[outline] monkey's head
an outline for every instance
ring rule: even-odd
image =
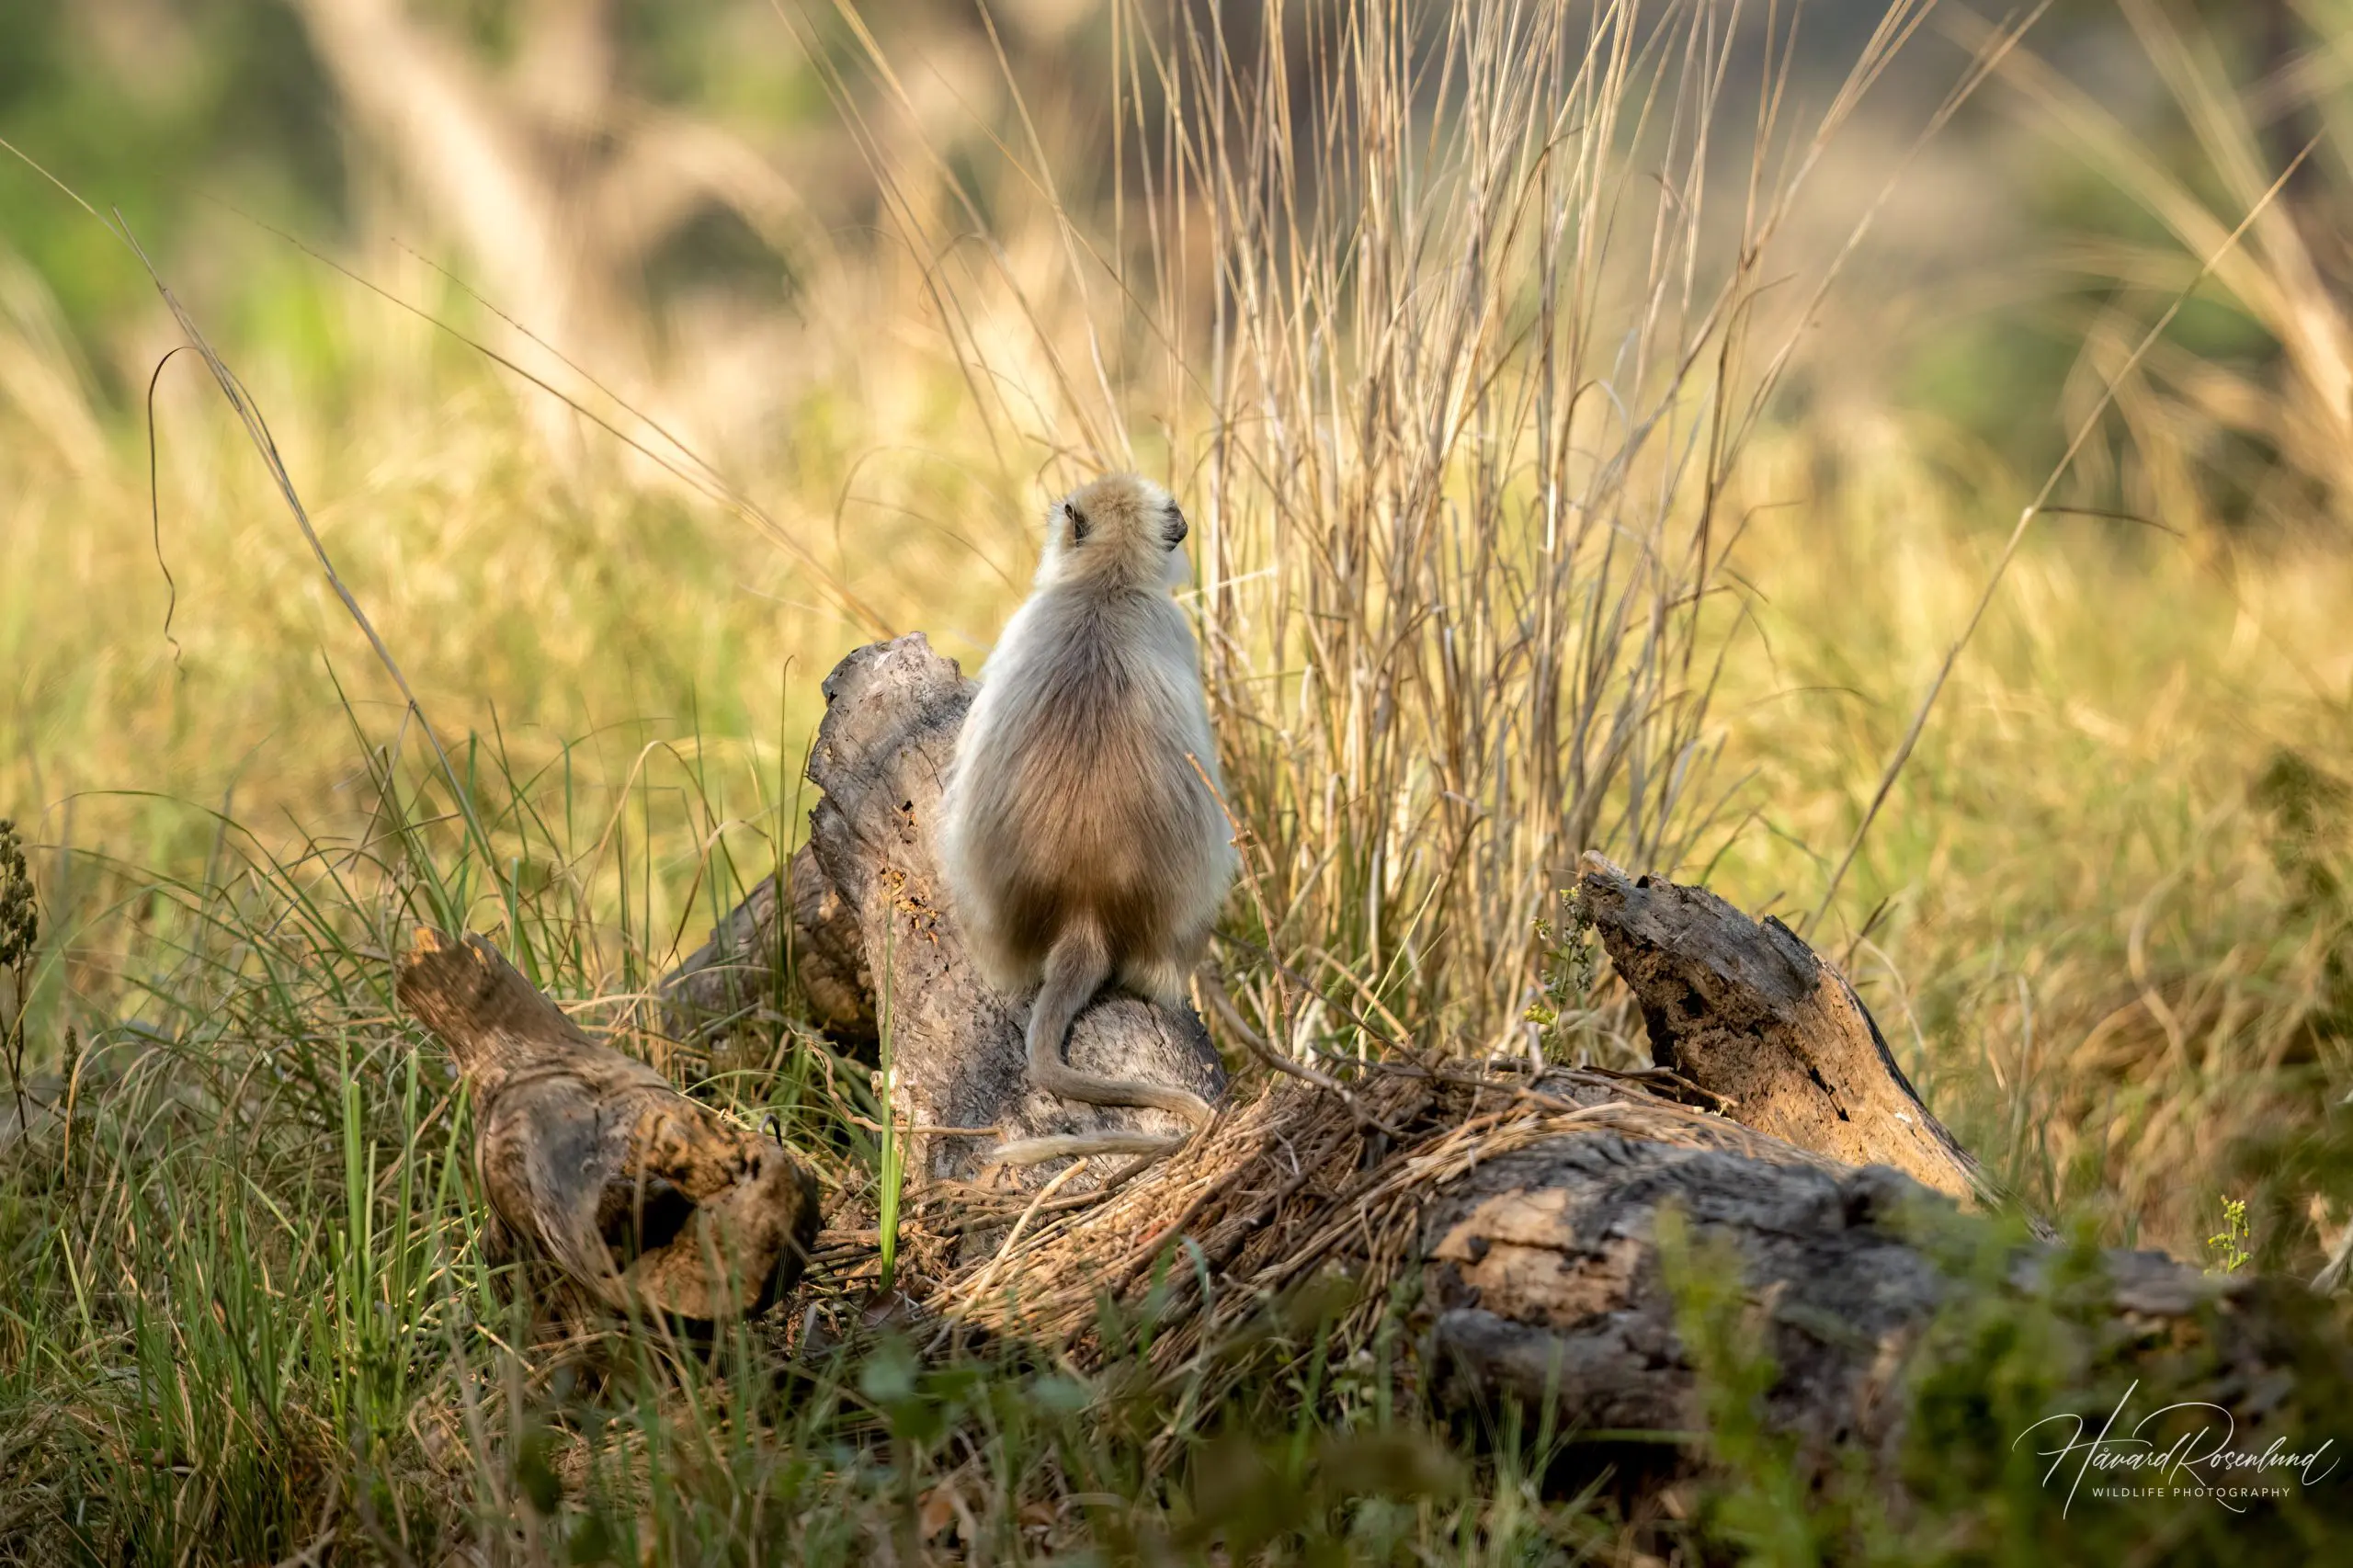
[[[1040,585],[1073,584],[1108,589],[1176,585],[1184,580],[1187,566],[1181,547],[1188,531],[1186,518],[1170,494],[1150,481],[1131,473],[1102,477],[1078,488],[1053,506],[1048,517],[1048,538],[1039,574]]]

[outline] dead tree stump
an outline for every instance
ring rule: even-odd
[[[811,813],[811,840],[790,863],[792,932],[780,936],[774,878],[765,883],[665,987],[679,1022],[690,1028],[708,994],[722,1012],[769,983],[765,956],[787,949],[813,957],[801,985],[818,1018],[848,1017],[887,1033],[892,1112],[913,1132],[910,1167],[923,1180],[971,1180],[986,1151],[999,1141],[1108,1130],[1180,1136],[1188,1126],[1165,1111],[1078,1105],[1030,1086],[1022,1033],[1030,997],[1002,997],[972,968],[947,907],[931,845],[938,801],[954,744],[975,687],[918,633],[854,651],[825,679],[826,708],[808,769],[824,795]],[[1166,1008],[1110,990],[1078,1017],[1066,1047],[1072,1065],[1101,1076],[1152,1079],[1192,1089],[1215,1105],[1225,1093],[1224,1069],[1199,1018],[1189,1007]],[[730,970],[732,992],[711,983],[720,951],[740,955]],[[1060,1165],[1014,1172],[1011,1180],[1034,1188]]]
[[[1754,921],[1710,892],[1650,877],[1631,878],[1597,854],[1584,857],[1577,892],[1617,970],[1639,1000],[1656,1063],[1729,1103],[1727,1113],[1746,1126],[1849,1165],[1887,1165],[1951,1197],[1998,1205],[2004,1195],[1920,1100],[1872,1018],[1843,975],[1775,917]]]

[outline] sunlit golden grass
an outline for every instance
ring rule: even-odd
[[[1603,128],[1662,112],[1622,98],[1638,67],[1563,35],[1557,68],[1539,50],[1467,68],[1495,131],[1422,168],[1427,209],[1393,209],[1395,130],[1333,155],[1316,222],[1294,231],[1199,173],[1272,159],[1271,146],[1180,146],[1154,220],[1203,232],[1097,256],[1031,225],[1011,189],[994,261],[925,274],[901,255],[808,310],[805,357],[780,369],[775,437],[730,472],[880,624],[866,624],[792,558],[583,420],[574,449],[539,445],[531,390],[322,268],[308,275],[324,342],[300,362],[238,347],[329,551],[446,734],[493,737],[519,775],[561,768],[576,832],[642,836],[660,790],[699,799],[647,847],[640,940],[698,932],[701,840],[725,835],[751,876],[772,859],[830,662],[875,630],[920,630],[972,665],[1026,581],[1036,506],[1070,472],[1125,460],[1171,472],[1206,520],[1203,608],[1226,745],[1294,943],[1429,1028],[1487,1045],[1525,1006],[1534,915],[1586,843],[1798,916],[1811,906],[1921,685],[1994,565],[1988,531],[2029,488],[2023,475],[1951,468],[1935,433],[1890,417],[1866,438],[1774,426],[1737,474],[1732,448],[1683,475],[1681,447],[1771,385],[1706,358],[1745,285],[1737,272],[1687,298],[1684,233],[1620,261],[1580,235],[1636,229],[1607,162],[1556,175],[1532,135],[1540,84],[1566,84],[1561,114]],[[2345,673],[2328,631],[2353,589],[2326,559],[2052,517],[2015,568],[1832,915],[1834,947],[1865,926],[1855,961],[1943,1105],[2032,1190],[2185,1246],[2211,1194],[2189,1181],[2273,1102],[2317,972],[2246,790],[2279,745],[2330,745]],[[173,368],[159,399],[161,563],[151,538],[142,430],[99,414],[18,279],[0,645],[18,688],[0,721],[0,788],[39,837],[152,868],[201,868],[222,812],[269,843],[354,825],[374,810],[362,745],[422,746],[194,363]],[[1627,345],[1514,296],[1517,277],[1587,270],[1584,312],[1654,322],[1657,369],[1623,379]],[[1368,114],[1406,112],[1361,39]],[[911,243],[954,210],[904,203]],[[1492,281],[1430,260],[1477,255]],[[1170,353],[1224,343],[1209,367]],[[1182,74],[1177,47],[1139,69]]]
[[[1726,183],[1705,27],[1585,33],[1568,7],[1462,7],[1440,71],[1385,6],[1307,47],[1306,80],[1348,105],[1349,140],[1297,137],[1287,76],[1240,70],[1209,38],[1126,33],[1120,95],[1102,120],[998,127],[1005,165],[982,177],[878,134],[881,233],[808,279],[756,413],[693,426],[726,486],[597,387],[564,387],[641,450],[325,268],[283,270],[269,329],[214,332],[269,420],[327,552],[421,699],[408,714],[192,356],[165,372],[153,518],[142,420],[95,394],[20,278],[0,324],[1,804],[26,826],[49,915],[31,1064],[46,1096],[88,1062],[87,1186],[0,1210],[45,1317],[0,1313],[0,1360],[20,1407],[74,1429],[86,1475],[259,1415],[230,1343],[283,1290],[322,1301],[240,1495],[275,1551],[348,1448],[393,1516],[503,1517],[551,1395],[498,1345],[454,1151],[381,972],[401,922],[436,917],[484,928],[562,994],[626,1028],[647,984],[794,841],[824,672],[871,636],[919,630],[972,669],[1026,585],[1044,499],[1088,471],[1133,464],[1169,479],[1197,521],[1199,612],[1224,764],[1273,918],[1237,903],[1219,960],[1256,1024],[1296,1051],[1368,1048],[1347,1018],[1273,985],[1260,945],[1428,1041],[1472,1052],[1531,1046],[1540,915],[1586,846],[1804,924],[2040,474],[2013,473],[1915,412],[1812,421],[1778,397],[1811,319],[1835,369],[1841,256],[1779,245],[1813,148],[1852,105],[1763,128],[1779,174]],[[2036,1207],[2194,1257],[2250,1142],[2315,1129],[2345,1078],[2344,899],[2353,568],[2305,538],[2243,535],[2168,507],[2167,527],[2055,512],[2034,524],[1812,940],[1846,964],[1933,1107]],[[644,1368],[634,1435],[563,1437],[575,1470],[603,1465],[675,1562],[788,1471],[815,1530],[886,1530],[904,1473],[793,1469],[900,1395],[832,1386],[785,1421],[711,1432]],[[877,1154],[817,1042],[787,1029],[790,1076],[730,1079],[727,1104],[809,1133],[835,1202],[873,1205]],[[1021,1540],[1023,1500],[1161,1486],[1055,1429],[974,1486],[990,1530]],[[2345,1221],[2294,1192],[2260,1215],[2267,1262],[2309,1269]],[[1120,199],[1058,187],[1111,126],[1146,149]],[[168,1330],[249,1253],[278,1272],[182,1344]],[[842,102],[887,118],[894,77],[879,51],[833,66]],[[1506,1476],[1459,1528],[1495,1551],[1531,1525]],[[414,268],[386,285],[486,336],[496,324]],[[1631,1023],[1606,995],[1555,1048],[1623,1051]],[[177,1356],[202,1373],[176,1406],[134,1397]],[[162,1460],[128,1529],[182,1517]],[[235,1136],[256,1199],[209,1163],[209,1141]],[[1857,67],[1862,83],[1901,39],[1906,6]],[[661,1517],[665,1477],[710,1506]]]
[[[2247,793],[2282,745],[2341,756],[2347,572],[2323,551],[2218,547],[2059,517],[2029,547],[1928,730],[1828,927],[1834,949],[1880,909],[1854,965],[1938,1098],[2032,1190],[2091,1204],[2177,1248],[2196,1240],[2222,1153],[2281,1090],[2258,1069],[2310,1056],[2295,1040],[2327,933],[2288,910],[2270,822]],[[698,768],[716,807],[703,833],[735,819],[747,875],[764,869],[817,708],[816,677],[864,633],[796,585],[793,567],[737,523],[591,456],[585,483],[537,466],[507,389],[463,364],[440,369],[430,414],[409,428],[320,429],[285,401],[271,408],[330,551],[445,732],[498,736],[527,772],[573,754],[576,816],[597,832],[616,811],[635,834],[650,817],[620,793],[632,778],[674,791]],[[74,475],[33,439],[10,441],[11,544],[0,614],[17,690],[0,720],[6,795],[38,841],[98,850],[136,867],[200,869],[222,810],[270,842],[353,824],[371,808],[364,760],[338,688],[382,744],[401,727],[388,689],[228,424],[191,400],[166,412],[164,549],[179,591],[169,638],[133,432],[118,432],[104,468]],[[1727,795],[1719,824],[1674,868],[1793,919],[1809,908],[1914,699],[1993,562],[1989,514],[2023,482],[1994,472],[1969,485],[1918,456],[1896,424],[1817,465],[1805,432],[1777,433],[1743,495],[1763,504],[1732,562],[1740,616],[1705,735]],[[1026,506],[1015,496],[976,519],[923,512],[962,496],[905,477],[870,460],[843,528],[843,576],[897,629],[921,629],[971,665],[1018,590]],[[681,820],[656,851],[652,928],[700,935],[677,872],[699,859]],[[856,435],[794,449],[804,477],[847,468]],[[951,451],[970,436],[946,421],[908,444]],[[947,533],[985,540],[995,572]],[[910,355],[898,372],[916,380],[939,369]]]
[[[2214,1219],[2217,1188],[2245,1177],[2228,1159],[2241,1139],[2317,1124],[2346,1064],[2323,966],[2343,934],[2341,907],[2301,898],[2282,858],[2342,856],[2341,818],[2305,839],[2282,822],[2262,783],[2289,751],[2330,772],[2346,753],[2347,654],[2338,633],[2353,574],[2333,550],[2179,540],[2109,521],[2055,516],[2016,565],[1820,937],[1850,962],[1892,1040],[1972,1143],[2055,1209],[2097,1214],[2117,1233],[2193,1256]],[[1952,628],[1962,620],[1997,548],[1975,493],[1903,449],[1893,429],[1848,457],[1832,491],[1761,526],[1752,543],[1760,654],[1769,647],[1773,678],[1727,690],[1728,765],[1755,770],[1744,801],[1758,814],[1719,864],[1718,883],[1802,915]]]

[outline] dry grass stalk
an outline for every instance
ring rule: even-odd
[[[1534,919],[1589,846],[1641,868],[1677,865],[1717,829],[1710,705],[1721,658],[1699,622],[1747,519],[1727,508],[1731,477],[1810,306],[1777,313],[1768,289],[1827,280],[1777,251],[1776,239],[1817,159],[1926,9],[1893,6],[1816,122],[1787,117],[1791,39],[1773,31],[1756,87],[1758,150],[1736,195],[1716,146],[1733,46],[1727,10],[1445,6],[1259,8],[1244,41],[1222,9],[1146,19],[1123,7],[1113,80],[1119,187],[1108,214],[1065,200],[1036,140],[1002,147],[1014,173],[983,201],[947,167],[878,165],[886,214],[924,271],[938,329],[1022,485],[1036,453],[1052,483],[1112,466],[1164,469],[1201,520],[1201,613],[1211,697],[1235,812],[1265,846],[1266,945],[1279,957],[1325,955],[1370,1004],[1481,1047],[1516,1034],[1538,978]],[[1289,1017],[1272,979],[1236,990],[1258,1033],[1296,1057],[1339,1025],[1311,1005]],[[869,62],[888,102],[902,78],[870,40]],[[1040,230],[1061,243],[1023,248],[1008,236]]]

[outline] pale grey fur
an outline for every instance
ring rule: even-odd
[[[1168,591],[1184,578],[1184,517],[1164,489],[1134,475],[1116,475],[1086,484],[1055,506],[1033,593],[1008,621],[981,675],[981,687],[959,738],[942,807],[940,853],[952,910],[981,972],[1008,995],[1039,987],[1026,1035],[1032,1078],[1042,1089],[1086,1103],[1160,1108],[1206,1124],[1212,1113],[1198,1096],[1175,1086],[1096,1077],[1070,1068],[1062,1054],[1070,1022],[1108,979],[1165,1004],[1181,1000],[1237,867],[1227,824],[1213,790],[1219,777],[1191,629]],[[1139,1152],[1133,1135],[1108,1134],[1006,1145],[993,1157],[1016,1164],[1085,1153]]]

